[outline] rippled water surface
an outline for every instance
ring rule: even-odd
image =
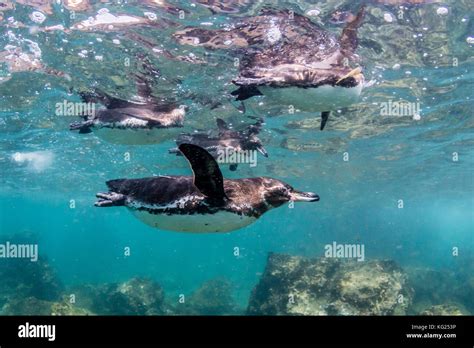
[[[454,303],[465,314],[473,314],[474,224],[474,102],[474,30],[472,1],[369,1],[364,21],[360,28],[358,53],[367,84],[356,104],[333,112],[324,131],[320,131],[320,113],[292,113],[287,106],[259,96],[245,102],[245,108],[229,94],[236,88],[231,81],[238,73],[234,58],[243,56],[243,50],[210,49],[179,44],[171,35],[187,26],[219,30],[269,7],[304,15],[338,36],[345,24],[331,19],[337,9],[355,14],[361,5],[356,1],[291,1],[231,2],[234,11],[223,12],[194,1],[169,1],[168,8],[148,2],[83,1],[85,7],[76,9],[50,1],[36,1],[44,6],[0,0],[0,104],[0,236],[3,241],[33,240],[38,243],[40,257],[50,263],[65,294],[84,284],[120,283],[136,277],[147,277],[160,284],[169,303],[177,302],[181,294],[189,296],[205,282],[216,279],[225,283],[240,313],[245,313],[251,291],[261,279],[270,252],[315,258],[324,256],[326,245],[334,242],[363,244],[366,260],[393,260],[408,273],[421,269],[447,273],[469,287],[462,295],[449,289],[424,306]],[[260,137],[270,157],[259,156],[256,168],[243,163],[235,172],[222,165],[224,178],[266,176],[278,178],[303,191],[317,192],[321,199],[316,203],[298,203],[291,209],[287,204],[264,215],[257,222],[232,233],[216,234],[175,233],[152,228],[137,220],[123,207],[100,209],[93,206],[96,192],[105,191],[105,180],[124,177],[135,178],[157,175],[192,175],[186,159],[168,153],[178,133],[214,129],[217,116],[239,129],[256,121],[246,116],[261,116],[266,119]],[[136,146],[109,143],[94,135],[68,131],[76,117],[57,115],[56,104],[65,101],[80,102],[79,92],[99,88],[122,99],[134,99],[136,91],[132,75],[145,57],[159,72],[153,93],[188,108],[184,127],[160,144]],[[154,26],[82,31],[73,26],[106,9],[111,13],[156,18]],[[417,115],[385,115],[380,109],[387,103],[401,101],[420,105]],[[2,306],[13,297],[12,288],[1,289]],[[12,51],[22,55],[24,66],[11,62]],[[12,284],[29,281],[18,277]],[[152,43],[147,45],[133,34]]]

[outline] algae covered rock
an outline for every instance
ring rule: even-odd
[[[40,300],[53,301],[59,299],[64,288],[56,272],[52,267],[48,259],[40,254],[34,246],[38,247],[39,237],[30,231],[23,231],[17,233],[7,234],[0,237],[0,244],[14,246],[18,248],[24,248],[32,251],[29,257],[19,258],[0,258],[0,306],[6,302],[11,298],[20,297],[26,298],[33,297]]]
[[[125,282],[116,284],[109,284],[98,287],[92,294],[92,310],[98,314],[113,315],[158,315],[163,314],[164,291],[159,284],[149,279],[143,278],[133,278]]]
[[[69,294],[65,294],[56,301],[50,301],[34,297],[15,296],[6,301],[2,309],[2,314],[7,315],[55,315],[59,316],[76,315],[160,315],[164,313],[163,305],[164,299],[163,291],[160,285],[151,280],[143,278],[133,278],[122,283],[118,283],[94,285],[82,285],[71,288]],[[73,297],[74,301],[70,302]]]
[[[414,311],[418,312],[422,309],[435,304],[444,303],[448,303],[455,295],[453,289],[456,283],[456,276],[453,272],[437,270],[425,268],[407,268],[407,272],[409,279],[410,286],[414,289],[415,293],[414,299]]]
[[[92,315],[96,314],[87,309],[78,306],[72,303],[68,300],[65,297],[62,302],[56,302],[52,303],[50,313],[51,311],[50,315],[57,316],[64,316],[73,315],[80,316],[88,315]]]
[[[336,292],[339,298],[331,306],[336,309],[336,314],[363,315],[401,315],[405,314],[412,297],[412,292],[406,285],[407,281],[407,277],[398,265],[392,261],[387,261],[376,260],[363,263],[350,262],[342,264],[338,272],[336,279]]]
[[[173,311],[175,314],[188,315],[230,315],[236,313],[236,304],[232,295],[232,286],[226,279],[213,279],[204,283],[186,299],[185,303],[177,305]]]
[[[83,308],[78,307],[64,299],[58,302],[48,301],[43,300],[33,297],[16,297],[11,299],[3,306],[2,315],[75,315],[92,315],[93,313]]]
[[[55,300],[59,298],[63,287],[57,275],[45,258],[40,257],[37,261],[33,262],[28,259],[7,259],[3,260],[0,269],[0,296],[14,296],[35,297],[44,300]]]
[[[473,300],[474,296],[474,259],[471,257],[464,257],[457,260],[456,268],[452,269],[450,268],[437,270],[428,268],[408,268],[409,281],[415,292],[415,295],[413,300],[414,304],[412,309],[414,314],[420,314],[424,309],[442,304],[455,304],[462,309],[463,313],[474,313],[474,304]]]
[[[437,315],[446,316],[459,316],[464,315],[464,314],[461,309],[457,306],[452,304],[441,304],[443,305],[438,305],[432,306],[424,310],[419,314],[421,315],[432,316],[439,316]]]
[[[27,298],[20,297],[16,297],[11,299],[3,306],[2,311],[2,315],[50,315],[52,302],[38,299],[34,297],[25,297]]]
[[[385,261],[377,260],[361,262],[328,258],[309,259],[281,254],[270,254],[262,277],[252,293],[247,310],[248,314],[260,315],[404,315],[411,302],[412,291],[407,285],[406,276],[400,267],[392,261]]]

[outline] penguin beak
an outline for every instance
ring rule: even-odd
[[[260,146],[256,146],[258,147],[256,148],[258,152],[262,154],[264,157],[268,157],[268,153],[267,152],[263,146],[259,145]]]
[[[295,201],[295,202],[299,201],[304,202],[313,202],[321,200],[318,194],[310,192],[293,191],[290,193],[290,197],[291,201]]]
[[[168,150],[170,154],[176,154],[180,153],[179,149],[177,148],[172,148]]]

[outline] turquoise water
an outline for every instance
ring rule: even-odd
[[[244,310],[251,292],[264,271],[268,253],[275,252],[308,257],[324,257],[324,245],[333,243],[364,243],[366,260],[391,259],[407,269],[418,268],[457,273],[465,283],[472,282],[472,274],[460,274],[460,269],[473,266],[474,196],[473,46],[465,40],[473,36],[472,9],[467,1],[451,1],[443,4],[450,12],[446,15],[436,14],[440,4],[405,5],[410,18],[420,18],[431,26],[413,51],[411,47],[413,39],[386,41],[387,30],[377,30],[377,13],[396,13],[396,6],[371,2],[366,22],[359,31],[363,37],[358,51],[367,81],[373,80],[374,84],[364,89],[358,103],[332,114],[326,130],[319,132],[319,115],[287,113],[285,106],[275,107],[257,98],[247,103],[247,113],[266,117],[261,137],[270,158],[259,157],[255,169],[242,164],[237,171],[221,168],[225,178],[269,176],[283,180],[299,190],[317,192],[322,199],[316,203],[297,203],[293,209],[285,205],[267,213],[252,225],[230,233],[218,234],[175,233],[151,228],[133,217],[124,207],[101,209],[93,207],[96,192],[104,191],[106,180],[117,178],[137,178],[161,174],[192,175],[185,159],[167,153],[174,145],[173,137],[159,145],[131,146],[111,144],[94,135],[69,132],[68,127],[76,118],[54,115],[54,106],[57,101],[79,101],[77,90],[98,86],[125,98],[134,94],[134,84],[126,77],[131,68],[123,66],[123,60],[137,52],[152,53],[128,40],[119,32],[49,32],[31,33],[28,15],[36,9],[17,4],[16,9],[4,13],[1,29],[0,46],[15,45],[29,53],[26,38],[36,42],[41,49],[41,60],[47,66],[67,73],[69,78],[48,75],[41,71],[12,72],[4,61],[0,75],[10,79],[0,84],[0,130],[2,137],[0,148],[0,237],[11,241],[31,233],[38,244],[40,256],[47,259],[66,289],[77,285],[122,282],[137,276],[148,277],[158,282],[171,302],[181,294],[190,294],[205,282],[217,278],[228,279],[238,307]],[[256,14],[259,8],[243,6],[238,14],[212,13],[202,5],[176,4],[189,11],[177,27],[136,29],[172,51],[187,54],[191,51],[213,63],[197,65],[151,58],[161,73],[158,94],[172,96],[189,108],[183,131],[215,128],[215,117],[221,117],[237,126],[252,123],[235,106],[228,94],[234,89],[230,81],[238,72],[232,64],[233,52],[222,50],[208,50],[178,45],[169,35],[185,26],[213,22],[212,29],[230,23],[236,18]],[[400,99],[421,104],[421,118],[382,116],[377,103]],[[169,19],[177,19],[175,14],[142,5],[96,4],[76,17],[84,20],[104,6],[114,12],[140,15],[147,9]],[[315,7],[323,11],[320,20],[323,24],[335,6],[331,2],[299,3],[272,2],[278,8],[291,8],[302,14]],[[41,26],[60,24],[69,25],[68,11],[55,6],[54,11]],[[387,24],[410,33],[424,32],[414,21]],[[14,160],[15,153],[29,153],[40,151],[33,161]],[[7,27],[7,19],[10,15],[27,26],[17,28]],[[342,25],[328,24],[326,29],[339,34]],[[354,11],[359,7],[346,0],[346,9]],[[474,303],[460,303],[468,314]],[[88,50],[87,57],[79,57],[80,50]],[[114,38],[120,38],[121,45],[112,44]],[[130,248],[130,256],[124,255],[124,248]],[[374,50],[375,41],[383,51]],[[103,60],[93,58],[102,54]]]

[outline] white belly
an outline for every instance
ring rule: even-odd
[[[275,103],[281,105],[293,106],[295,110],[299,110],[305,112],[319,112],[335,110],[352,105],[357,102],[363,87],[363,83],[360,83],[356,86],[352,88],[326,85],[315,88],[303,88],[295,87],[275,88],[264,86],[257,87],[264,95],[270,99],[270,103]]]
[[[103,127],[93,129],[94,134],[111,143],[127,145],[141,145],[156,144],[173,139],[180,132],[175,128],[159,128],[145,129],[141,128],[133,129],[124,129]]]
[[[228,232],[239,229],[252,223],[257,220],[254,217],[242,216],[225,211],[219,212],[212,214],[175,215],[155,214],[150,214],[146,211],[132,210],[133,214],[139,219],[152,227],[164,230],[180,232],[197,233],[207,233]]]

